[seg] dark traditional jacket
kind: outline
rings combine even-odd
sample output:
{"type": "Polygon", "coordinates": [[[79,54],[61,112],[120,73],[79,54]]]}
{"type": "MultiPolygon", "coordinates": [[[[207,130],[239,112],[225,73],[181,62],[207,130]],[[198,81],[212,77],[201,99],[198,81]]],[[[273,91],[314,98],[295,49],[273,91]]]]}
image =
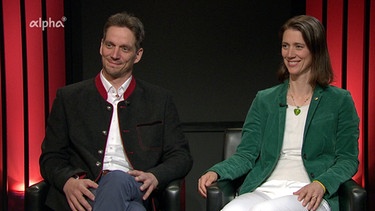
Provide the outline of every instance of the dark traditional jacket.
{"type": "MultiPolygon", "coordinates": [[[[55,210],[70,210],[62,188],[67,180],[74,175],[83,175],[87,178],[96,181],[100,178],[109,128],[112,116],[113,106],[106,101],[107,93],[98,75],[95,79],[87,80],[58,89],[47,124],[46,135],[42,145],[42,154],[40,158],[40,164],[42,176],[51,186],[47,199],[46,204],[55,210]]],[[[125,152],[133,169],[154,173],[159,182],[159,189],[162,189],[172,180],[186,176],[192,166],[192,160],[189,150],[188,143],[183,134],[176,108],[169,93],[163,89],[140,80],[135,80],[133,76],[131,83],[124,94],[124,100],[118,104],[118,114],[120,130],[125,152]]]]}
{"type": "MultiPolygon", "coordinates": [[[[331,86],[324,88],[316,86],[310,104],[303,136],[302,159],[306,170],[311,180],[317,180],[324,184],[327,191],[324,197],[330,205],[332,210],[339,210],[337,191],[341,183],[349,179],[356,173],[358,166],[358,153],[359,119],[351,96],[348,91],[331,86]]],[[[289,82],[284,83],[259,92],[253,102],[247,115],[243,128],[242,140],[235,154],[228,159],[214,166],[209,170],[217,172],[220,176],[220,180],[234,179],[246,174],[246,178],[240,190],[240,194],[253,191],[268,178],[277,164],[282,146],[284,134],[286,115],[286,96],[289,82]]]]}

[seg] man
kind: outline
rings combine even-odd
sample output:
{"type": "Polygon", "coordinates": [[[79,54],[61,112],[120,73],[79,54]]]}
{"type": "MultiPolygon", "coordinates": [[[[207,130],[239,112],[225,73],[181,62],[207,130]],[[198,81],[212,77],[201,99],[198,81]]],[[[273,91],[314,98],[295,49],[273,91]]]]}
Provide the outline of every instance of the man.
{"type": "Polygon", "coordinates": [[[192,166],[192,159],[189,151],[189,147],[181,128],[176,108],[169,93],[163,89],[134,78],[132,74],[134,65],[141,60],[143,49],[141,45],[144,37],[144,28],[139,19],[126,13],[119,13],[109,17],[104,27],[100,50],[103,67],[99,74],[94,78],[59,89],[56,96],[47,125],[46,135],[42,145],[42,154],[40,158],[41,173],[44,178],[51,186],[46,203],[50,207],[55,210],[119,210],[144,210],[150,206],[152,193],[156,188],[162,189],[172,180],[186,176],[192,166]]]}

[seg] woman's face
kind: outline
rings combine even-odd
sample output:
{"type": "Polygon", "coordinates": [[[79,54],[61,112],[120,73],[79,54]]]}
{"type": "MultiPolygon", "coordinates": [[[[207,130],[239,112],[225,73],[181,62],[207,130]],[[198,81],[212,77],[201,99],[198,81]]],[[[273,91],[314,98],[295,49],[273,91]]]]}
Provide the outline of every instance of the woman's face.
{"type": "Polygon", "coordinates": [[[282,44],[282,50],[281,48],[284,63],[288,70],[291,76],[299,76],[303,74],[307,73],[311,70],[312,57],[311,53],[306,44],[300,31],[292,29],[288,29],[283,33],[282,44]]]}

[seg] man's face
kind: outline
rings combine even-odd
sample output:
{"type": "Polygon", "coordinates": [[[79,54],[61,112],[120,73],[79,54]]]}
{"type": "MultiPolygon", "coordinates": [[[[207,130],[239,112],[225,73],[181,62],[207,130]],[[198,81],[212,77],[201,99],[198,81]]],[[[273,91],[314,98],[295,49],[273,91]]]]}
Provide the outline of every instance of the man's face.
{"type": "Polygon", "coordinates": [[[102,40],[100,48],[100,53],[102,57],[103,73],[107,80],[112,80],[122,78],[128,78],[132,74],[133,66],[135,63],[139,62],[142,56],[143,50],[142,48],[137,50],[135,45],[136,41],[135,37],[133,33],[130,29],[124,27],[110,26],[107,31],[105,38],[102,40]]]}

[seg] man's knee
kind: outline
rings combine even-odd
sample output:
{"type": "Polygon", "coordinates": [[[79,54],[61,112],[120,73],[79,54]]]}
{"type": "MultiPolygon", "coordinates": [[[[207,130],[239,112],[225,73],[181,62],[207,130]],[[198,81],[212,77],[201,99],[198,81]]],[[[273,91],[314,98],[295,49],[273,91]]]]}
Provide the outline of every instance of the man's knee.
{"type": "Polygon", "coordinates": [[[109,191],[114,192],[120,193],[124,193],[130,196],[137,198],[141,198],[143,194],[140,189],[141,183],[137,182],[134,177],[125,172],[117,170],[110,172],[103,176],[102,177],[100,182],[99,180],[99,188],[104,188],[109,191]]]}
{"type": "Polygon", "coordinates": [[[128,210],[137,211],[146,211],[146,209],[143,205],[142,203],[135,201],[131,201],[129,204],[128,210]]]}
{"type": "Polygon", "coordinates": [[[134,177],[133,177],[127,173],[126,173],[122,171],[116,170],[110,172],[105,175],[103,175],[100,182],[99,181],[99,185],[102,184],[107,184],[109,183],[114,185],[114,187],[121,187],[122,185],[126,185],[134,183],[135,180],[134,177]]]}

